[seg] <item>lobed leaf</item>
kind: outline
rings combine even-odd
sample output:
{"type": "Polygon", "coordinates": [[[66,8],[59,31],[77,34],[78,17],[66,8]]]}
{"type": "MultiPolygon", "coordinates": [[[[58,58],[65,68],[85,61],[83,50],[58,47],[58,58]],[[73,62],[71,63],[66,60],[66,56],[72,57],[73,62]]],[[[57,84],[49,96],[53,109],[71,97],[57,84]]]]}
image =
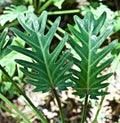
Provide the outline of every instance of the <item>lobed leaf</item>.
{"type": "Polygon", "coordinates": [[[0,25],[2,26],[8,22],[12,22],[13,21],[19,16],[22,14],[27,13],[35,11],[34,10],[32,6],[29,6],[27,10],[26,6],[22,5],[18,6],[12,5],[10,7],[6,7],[3,13],[0,17],[0,25]]]}
{"type": "Polygon", "coordinates": [[[47,16],[47,12],[44,11],[39,18],[36,15],[32,14],[21,15],[18,19],[21,25],[25,30],[28,33],[26,34],[15,28],[12,28],[12,31],[18,36],[33,49],[32,51],[27,49],[16,46],[11,46],[11,49],[23,54],[28,57],[32,59],[33,62],[27,61],[27,58],[26,60],[16,59],[16,62],[22,66],[21,71],[28,76],[27,82],[35,86],[35,89],[32,91],[40,91],[45,92],[49,91],[54,88],[58,88],[59,90],[63,90],[67,88],[71,84],[70,81],[68,81],[70,78],[71,74],[69,71],[70,68],[72,64],[68,59],[70,56],[70,52],[69,50],[65,52],[63,51],[62,50],[65,45],[65,44],[68,39],[68,35],[66,33],[65,35],[56,47],[51,53],[50,50],[50,46],[52,41],[60,22],[60,17],[57,18],[50,29],[48,31],[45,35],[45,31],[47,16]]]}
{"type": "Polygon", "coordinates": [[[68,24],[69,29],[72,33],[78,40],[78,42],[75,41],[73,37],[69,35],[69,42],[72,47],[80,57],[81,58],[75,58],[73,55],[73,58],[71,58],[73,62],[79,69],[77,70],[73,68],[72,67],[71,71],[73,75],[72,79],[75,84],[74,87],[76,90],[75,94],[80,95],[78,96],[83,97],[87,94],[91,97],[89,98],[97,99],[97,96],[100,96],[106,94],[106,93],[101,90],[109,85],[107,84],[109,83],[102,82],[108,79],[112,74],[113,73],[109,73],[105,75],[102,75],[101,72],[105,70],[108,66],[109,67],[112,62],[114,58],[112,57],[108,59],[101,63],[101,60],[105,58],[113,49],[116,45],[117,41],[116,40],[112,42],[101,51],[99,51],[99,49],[101,45],[110,33],[111,33],[113,26],[112,24],[110,25],[100,34],[99,33],[105,21],[106,17],[106,13],[104,12],[98,19],[94,19],[94,15],[91,13],[87,13],[83,19],[80,19],[78,16],[74,16],[74,20],[79,29],[80,30],[76,30],[73,26],[69,25],[68,24]]]}

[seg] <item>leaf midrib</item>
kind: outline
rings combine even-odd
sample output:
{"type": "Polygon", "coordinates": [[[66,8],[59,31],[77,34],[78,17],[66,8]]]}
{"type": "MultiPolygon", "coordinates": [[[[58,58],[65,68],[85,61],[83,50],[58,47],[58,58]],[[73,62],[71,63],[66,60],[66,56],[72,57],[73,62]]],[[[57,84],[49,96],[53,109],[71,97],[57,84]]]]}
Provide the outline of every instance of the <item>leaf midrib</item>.
{"type": "Polygon", "coordinates": [[[46,57],[47,59],[45,52],[44,53],[44,48],[40,40],[38,35],[36,34],[37,35],[37,39],[38,39],[41,50],[42,54],[43,54],[43,58],[47,72],[49,80],[50,80],[50,84],[51,88],[55,87],[53,86],[53,82],[51,76],[48,65],[47,61],[46,57]]]}
{"type": "Polygon", "coordinates": [[[89,94],[89,90],[90,76],[90,70],[91,56],[91,48],[90,50],[91,46],[90,47],[91,43],[90,45],[91,41],[90,38],[91,40],[90,36],[91,38],[91,33],[90,31],[89,35],[88,48],[89,48],[88,51],[89,51],[88,56],[88,68],[87,72],[88,70],[87,75],[87,87],[86,94],[89,94]]]}

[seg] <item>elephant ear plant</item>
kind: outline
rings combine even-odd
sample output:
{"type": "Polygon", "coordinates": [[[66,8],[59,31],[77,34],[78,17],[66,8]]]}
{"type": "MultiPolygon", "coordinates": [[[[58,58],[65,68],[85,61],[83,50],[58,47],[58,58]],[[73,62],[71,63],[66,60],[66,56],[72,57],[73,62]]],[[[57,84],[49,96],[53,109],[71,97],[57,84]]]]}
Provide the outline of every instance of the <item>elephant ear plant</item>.
{"type": "Polygon", "coordinates": [[[105,75],[101,75],[101,72],[107,68],[105,67],[109,67],[113,60],[113,58],[110,58],[101,62],[107,55],[116,45],[116,41],[112,42],[102,50],[99,49],[101,45],[110,33],[112,30],[113,26],[112,24],[107,27],[105,31],[100,34],[99,33],[104,23],[106,18],[106,14],[104,13],[96,20],[94,18],[92,13],[87,13],[83,20],[78,17],[79,16],[74,16],[75,23],[78,27],[78,31],[74,26],[68,25],[69,29],[74,36],[66,34],[61,40],[52,52],[50,52],[51,43],[55,35],[58,26],[60,22],[60,17],[57,18],[46,34],[45,32],[47,17],[47,12],[44,11],[38,18],[34,13],[29,13],[25,15],[21,15],[18,19],[19,22],[26,32],[24,33],[16,28],[12,28],[12,31],[24,41],[29,47],[29,49],[16,46],[11,46],[11,49],[23,54],[31,58],[33,62],[27,61],[29,60],[16,59],[16,62],[22,66],[21,69],[22,72],[29,77],[26,82],[31,84],[35,86],[34,92],[40,92],[38,91],[46,92],[51,91],[55,97],[58,104],[59,109],[62,123],[65,123],[64,115],[63,114],[59,97],[57,91],[67,90],[67,87],[72,87],[76,90],[75,94],[80,96],[80,98],[85,98],[85,105],[83,109],[83,113],[81,123],[84,123],[86,118],[86,113],[88,100],[89,96],[92,99],[97,99],[97,96],[101,96],[106,94],[106,92],[103,92],[102,89],[108,86],[108,83],[102,82],[109,78],[113,73],[109,73],[105,75]],[[66,41],[68,41],[79,57],[76,58],[74,55],[70,55],[70,50],[64,51],[62,50],[65,45],[66,41]],[[78,41],[75,40],[77,37],[78,41]],[[77,66],[77,70],[76,67],[73,66],[77,66]]]}

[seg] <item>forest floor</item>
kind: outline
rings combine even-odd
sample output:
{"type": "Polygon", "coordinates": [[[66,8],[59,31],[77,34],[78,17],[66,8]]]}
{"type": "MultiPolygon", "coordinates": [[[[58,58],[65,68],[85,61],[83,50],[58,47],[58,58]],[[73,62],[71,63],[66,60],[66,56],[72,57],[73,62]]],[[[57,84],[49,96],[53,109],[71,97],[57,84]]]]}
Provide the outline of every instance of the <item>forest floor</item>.
{"type": "MultiPolygon", "coordinates": [[[[116,74],[111,80],[111,83],[108,90],[109,94],[106,96],[102,107],[98,118],[98,123],[120,123],[119,119],[120,115],[120,73],[118,70],[116,74]]],[[[52,123],[60,123],[59,116],[59,111],[54,98],[53,98],[51,93],[44,93],[44,94],[40,92],[32,92],[32,90],[34,87],[28,84],[26,84],[24,88],[24,90],[26,94],[37,108],[42,111],[45,115],[51,122],[52,123]]],[[[61,93],[59,93],[59,94],[62,104],[63,111],[66,118],[66,123],[80,123],[80,119],[83,105],[83,100],[79,99],[79,97],[75,96],[72,94],[73,90],[69,88],[68,91],[64,91],[61,93]]],[[[41,123],[40,121],[34,113],[30,108],[25,102],[24,98],[21,96],[20,96],[17,98],[12,100],[12,101],[18,108],[20,110],[30,119],[32,123],[41,123]]],[[[87,116],[87,120],[86,123],[91,123],[94,117],[98,107],[100,100],[96,100],[98,101],[89,101],[87,116]]],[[[0,110],[0,123],[19,123],[13,119],[7,112],[2,112],[4,111],[0,110]]],[[[9,107],[5,104],[8,108],[10,108],[9,107]]],[[[9,109],[12,110],[14,109],[9,109]]]]}

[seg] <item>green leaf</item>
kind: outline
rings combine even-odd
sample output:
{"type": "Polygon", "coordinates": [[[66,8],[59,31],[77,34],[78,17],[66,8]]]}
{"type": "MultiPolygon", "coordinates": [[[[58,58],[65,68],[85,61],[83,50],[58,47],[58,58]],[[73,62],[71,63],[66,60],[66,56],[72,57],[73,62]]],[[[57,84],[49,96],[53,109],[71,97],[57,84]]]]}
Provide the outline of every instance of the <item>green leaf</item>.
{"type": "Polygon", "coordinates": [[[106,16],[106,13],[103,13],[98,19],[94,19],[94,17],[92,13],[87,13],[83,19],[81,19],[77,16],[74,16],[74,20],[79,29],[80,30],[76,30],[73,26],[69,25],[69,29],[75,37],[76,38],[78,39],[78,42],[75,41],[73,37],[74,36],[69,36],[69,40],[70,44],[72,47],[76,52],[79,57],[74,57],[70,59],[74,62],[74,65],[79,69],[71,69],[71,71],[73,74],[73,75],[72,79],[75,84],[74,89],[75,87],[76,91],[75,94],[80,95],[78,96],[83,97],[87,94],[92,98],[97,99],[97,95],[98,96],[105,94],[106,93],[101,90],[104,88],[109,85],[107,84],[109,83],[102,82],[108,79],[112,74],[113,73],[109,73],[105,75],[101,75],[102,71],[109,67],[113,60],[113,58],[105,59],[109,52],[111,52],[116,45],[116,42],[118,41],[113,41],[107,46],[102,50],[99,50],[101,45],[105,40],[110,33],[111,33],[113,26],[112,24],[107,27],[101,34],[99,34],[100,30],[104,24],[106,16]],[[104,62],[100,62],[103,60],[104,60],[104,62]]]}
{"type": "Polygon", "coordinates": [[[59,90],[63,90],[70,85],[70,82],[68,80],[70,79],[71,75],[71,73],[69,71],[70,68],[72,63],[67,60],[70,55],[70,51],[69,50],[65,52],[63,51],[62,50],[65,45],[65,44],[68,39],[68,35],[66,33],[65,35],[53,51],[50,54],[50,46],[56,31],[60,22],[60,17],[58,17],[55,21],[52,26],[46,34],[44,34],[46,25],[47,16],[47,12],[43,12],[40,17],[38,17],[35,15],[31,13],[31,16],[30,14],[26,14],[26,16],[21,15],[18,19],[22,27],[27,31],[28,35],[25,34],[17,29],[13,28],[12,27],[12,31],[29,45],[33,50],[30,50],[16,46],[12,46],[11,48],[16,51],[32,59],[33,62],[30,61],[26,59],[27,60],[16,59],[16,62],[22,66],[21,71],[29,77],[26,81],[31,84],[37,87],[32,91],[39,91],[46,92],[52,90],[50,89],[58,88],[59,90]]]}
{"type": "Polygon", "coordinates": [[[47,16],[47,12],[45,11],[41,14],[42,15],[38,17],[34,14],[32,13],[28,13],[27,12],[26,17],[23,15],[19,16],[18,18],[19,22],[28,33],[32,33],[34,31],[32,30],[39,31],[42,33],[44,33],[46,24],[47,16]]]}
{"type": "MultiPolygon", "coordinates": [[[[14,60],[21,57],[23,59],[27,59],[29,58],[25,56],[16,52],[11,50],[9,47],[13,44],[19,46],[22,46],[23,48],[24,45],[21,39],[17,37],[15,38],[13,38],[12,43],[12,44],[8,45],[6,49],[7,50],[8,49],[7,53],[9,51],[13,51],[8,53],[10,54],[4,55],[0,54],[1,57],[0,62],[0,66],[1,64],[4,68],[5,67],[6,70],[10,76],[13,76],[16,71],[20,80],[23,76],[23,74],[19,69],[20,66],[15,64],[14,60]],[[16,69],[17,67],[17,71],[16,69]]],[[[5,80],[1,80],[2,75],[3,77],[3,73],[4,72],[0,71],[0,81],[4,81],[5,80]]],[[[9,44],[7,42],[4,44],[9,44]]],[[[3,47],[2,52],[4,49],[3,47]]]]}
{"type": "Polygon", "coordinates": [[[103,12],[106,12],[106,19],[105,23],[103,27],[104,30],[106,27],[107,26],[111,23],[115,24],[114,25],[114,27],[110,35],[114,34],[115,33],[120,30],[120,23],[119,25],[120,21],[120,16],[119,12],[117,13],[109,8],[107,8],[109,7],[101,3],[100,4],[97,8],[94,8],[90,6],[82,6],[82,8],[81,8],[83,12],[84,13],[88,13],[86,12],[91,11],[94,15],[96,18],[100,16],[103,12]]]}
{"type": "Polygon", "coordinates": [[[54,5],[60,9],[62,8],[62,5],[65,0],[52,0],[54,1],[54,5]]]}
{"type": "Polygon", "coordinates": [[[4,56],[8,55],[11,51],[9,48],[8,50],[8,46],[12,43],[12,39],[10,38],[11,39],[7,38],[8,29],[7,28],[5,29],[4,30],[0,36],[0,58],[1,60],[4,56]]]}
{"type": "MultiPolygon", "coordinates": [[[[16,62],[15,64],[14,60],[20,58],[24,59],[28,59],[29,58],[21,54],[15,52],[11,52],[11,53],[4,57],[0,60],[0,64],[5,67],[6,70],[10,76],[13,76],[14,75],[16,68],[17,67],[18,72],[17,70],[16,73],[17,71],[19,75],[20,73],[21,77],[19,76],[20,79],[23,75],[21,75],[21,70],[20,72],[19,69],[20,66],[18,65],[16,66],[16,62]]],[[[0,77],[1,77],[3,73],[2,74],[0,70],[0,77]]],[[[30,61],[30,58],[29,59],[30,61]]]]}
{"type": "Polygon", "coordinates": [[[18,6],[12,5],[10,7],[6,7],[3,13],[0,17],[0,24],[2,27],[5,23],[14,21],[19,15],[26,13],[33,12],[34,10],[32,6],[29,6],[27,10],[26,6],[22,5],[18,6]]]}

